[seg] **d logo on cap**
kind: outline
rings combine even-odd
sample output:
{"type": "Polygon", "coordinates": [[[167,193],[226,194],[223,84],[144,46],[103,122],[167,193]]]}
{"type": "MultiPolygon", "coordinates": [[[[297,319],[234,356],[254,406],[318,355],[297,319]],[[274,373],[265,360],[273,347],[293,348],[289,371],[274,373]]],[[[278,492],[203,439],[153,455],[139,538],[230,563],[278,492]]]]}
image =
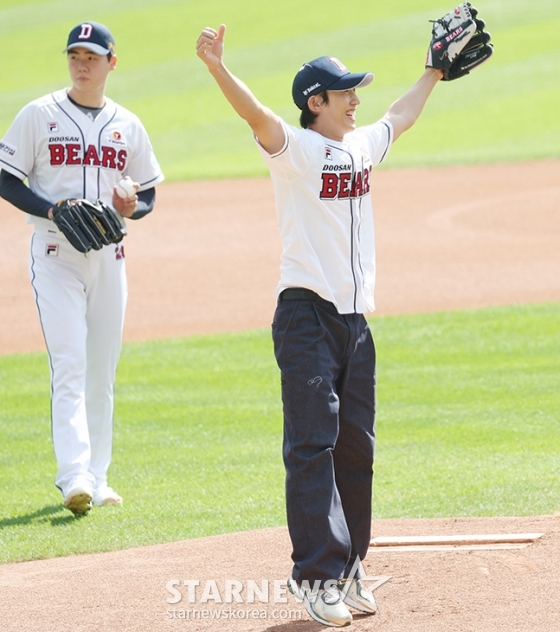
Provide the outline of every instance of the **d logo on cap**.
{"type": "Polygon", "coordinates": [[[93,21],[82,23],[73,28],[69,35],[67,45],[63,52],[64,53],[73,48],[82,47],[87,49],[99,55],[114,54],[115,46],[115,41],[113,36],[109,30],[105,25],[93,21]]]}

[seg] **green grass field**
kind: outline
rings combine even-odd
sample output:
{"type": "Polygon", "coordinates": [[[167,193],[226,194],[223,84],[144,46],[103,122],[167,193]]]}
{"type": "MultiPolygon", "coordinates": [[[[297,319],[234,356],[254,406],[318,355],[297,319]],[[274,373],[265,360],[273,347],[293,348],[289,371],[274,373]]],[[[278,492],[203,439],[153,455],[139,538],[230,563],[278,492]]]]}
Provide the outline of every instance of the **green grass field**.
{"type": "MultiPolygon", "coordinates": [[[[81,20],[92,19],[108,23],[116,36],[119,61],[117,72],[109,79],[108,94],[142,117],[168,180],[264,175],[266,171],[253,142],[247,125],[236,117],[218,91],[201,61],[195,55],[195,41],[203,26],[226,23],[226,64],[248,84],[262,100],[294,125],[297,121],[297,110],[291,101],[291,81],[302,62],[324,54],[336,55],[353,70],[374,70],[377,80],[362,92],[358,123],[372,122],[383,115],[388,106],[415,82],[422,70],[430,32],[429,19],[440,17],[453,6],[439,0],[403,0],[393,3],[358,0],[346,9],[334,0],[325,0],[319,5],[288,0],[278,3],[226,0],[199,1],[98,0],[86,9],[71,0],[46,1],[0,0],[0,55],[5,61],[0,78],[0,136],[9,125],[19,108],[32,99],[68,84],[65,58],[61,54],[69,30],[81,20]]],[[[496,53],[490,61],[470,76],[438,87],[419,124],[394,147],[388,167],[543,159],[560,155],[560,84],[557,80],[560,68],[560,3],[556,0],[480,0],[476,4],[492,35],[496,53]]]]}
{"type": "MultiPolygon", "coordinates": [[[[0,562],[105,550],[285,524],[279,382],[268,331],[252,332],[125,345],[118,374],[114,461],[110,479],[126,499],[123,508],[96,510],[82,520],[65,511],[54,485],[55,462],[50,438],[48,369],[45,353],[0,356],[0,478],[4,490],[0,502],[0,562]]],[[[252,87],[259,98],[293,124],[298,118],[289,93],[293,75],[302,62],[326,53],[338,56],[352,69],[375,71],[375,84],[361,92],[360,123],[373,121],[420,76],[429,37],[428,18],[437,18],[452,7],[437,0],[404,0],[394,3],[354,2],[349,10],[332,0],[316,5],[287,0],[282,3],[178,0],[100,0],[85,9],[75,1],[0,0],[0,54],[5,61],[0,78],[0,138],[24,103],[69,83],[62,51],[69,29],[87,18],[107,23],[116,35],[119,66],[107,93],[142,117],[168,180],[266,175],[247,126],[232,113],[194,52],[195,38],[205,25],[228,24],[226,57],[229,67],[252,87]]],[[[378,446],[374,505],[377,518],[551,513],[560,510],[560,437],[558,416],[559,334],[560,304],[372,319],[379,356],[378,446]]],[[[458,164],[557,158],[560,145],[560,85],[557,79],[560,66],[560,3],[556,0],[481,0],[475,4],[490,27],[496,51],[493,59],[470,77],[438,87],[420,122],[394,148],[388,166],[458,164]]]]}
{"type": "MultiPolygon", "coordinates": [[[[0,562],[105,550],[285,524],[279,381],[268,330],[125,345],[118,374],[114,460],[110,479],[126,500],[122,508],[93,509],[86,518],[76,518],[63,509],[60,496],[52,482],[56,468],[50,440],[48,370],[44,353],[0,357],[0,434],[3,440],[0,468],[3,490],[0,526],[0,562]]],[[[371,322],[378,350],[378,445],[374,499],[375,518],[408,517],[518,515],[549,514],[560,510],[560,439],[558,409],[558,376],[560,372],[560,303],[422,315],[374,318],[371,322]]]]}

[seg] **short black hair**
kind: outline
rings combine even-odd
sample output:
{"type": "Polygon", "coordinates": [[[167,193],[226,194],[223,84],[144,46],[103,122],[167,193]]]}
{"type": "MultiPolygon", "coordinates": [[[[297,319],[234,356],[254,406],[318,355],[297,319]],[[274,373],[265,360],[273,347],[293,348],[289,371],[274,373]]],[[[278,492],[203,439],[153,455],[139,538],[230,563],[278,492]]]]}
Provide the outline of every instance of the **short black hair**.
{"type": "MultiPolygon", "coordinates": [[[[317,117],[317,114],[314,113],[309,109],[307,101],[301,112],[300,117],[300,124],[303,129],[308,129],[313,123],[317,117]]],[[[323,90],[315,95],[321,97],[324,103],[328,103],[329,101],[327,91],[323,90]]]]}

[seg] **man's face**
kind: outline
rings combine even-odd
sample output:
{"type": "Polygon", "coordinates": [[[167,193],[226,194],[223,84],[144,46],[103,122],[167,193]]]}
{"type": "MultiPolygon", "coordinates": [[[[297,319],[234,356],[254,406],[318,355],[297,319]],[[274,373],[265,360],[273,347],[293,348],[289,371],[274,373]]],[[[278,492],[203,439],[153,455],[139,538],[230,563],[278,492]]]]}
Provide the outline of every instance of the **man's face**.
{"type": "Polygon", "coordinates": [[[114,56],[109,60],[106,55],[98,55],[87,49],[82,47],[76,47],[68,51],[68,65],[73,87],[77,91],[85,93],[90,93],[103,92],[108,74],[114,69],[116,62],[116,57],[114,56]]]}
{"type": "Polygon", "coordinates": [[[341,91],[328,91],[329,101],[328,107],[332,110],[333,117],[339,119],[342,125],[346,125],[349,130],[354,129],[356,124],[355,114],[357,106],[361,103],[355,89],[341,91]]]}
{"type": "Polygon", "coordinates": [[[356,110],[360,102],[355,89],[349,89],[342,91],[327,91],[328,98],[328,102],[321,102],[318,114],[317,125],[311,126],[325,136],[340,141],[345,134],[352,131],[356,126],[356,110]]]}

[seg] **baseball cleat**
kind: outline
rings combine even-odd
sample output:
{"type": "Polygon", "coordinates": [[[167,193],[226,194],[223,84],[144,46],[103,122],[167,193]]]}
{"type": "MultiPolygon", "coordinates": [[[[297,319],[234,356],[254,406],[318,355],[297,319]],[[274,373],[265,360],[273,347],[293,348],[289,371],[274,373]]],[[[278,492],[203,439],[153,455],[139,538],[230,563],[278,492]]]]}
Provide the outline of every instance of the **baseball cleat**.
{"type": "Polygon", "coordinates": [[[377,603],[371,592],[364,587],[359,579],[350,579],[352,580],[343,579],[338,583],[338,587],[344,602],[349,606],[364,613],[373,614],[379,613],[377,603]]]}
{"type": "Polygon", "coordinates": [[[106,485],[103,485],[96,488],[93,493],[93,504],[97,506],[122,505],[123,500],[121,496],[110,487],[106,485]]]}
{"type": "Polygon", "coordinates": [[[70,491],[65,498],[64,502],[64,506],[76,515],[83,515],[90,511],[92,507],[92,493],[84,488],[79,487],[70,491]]]}

